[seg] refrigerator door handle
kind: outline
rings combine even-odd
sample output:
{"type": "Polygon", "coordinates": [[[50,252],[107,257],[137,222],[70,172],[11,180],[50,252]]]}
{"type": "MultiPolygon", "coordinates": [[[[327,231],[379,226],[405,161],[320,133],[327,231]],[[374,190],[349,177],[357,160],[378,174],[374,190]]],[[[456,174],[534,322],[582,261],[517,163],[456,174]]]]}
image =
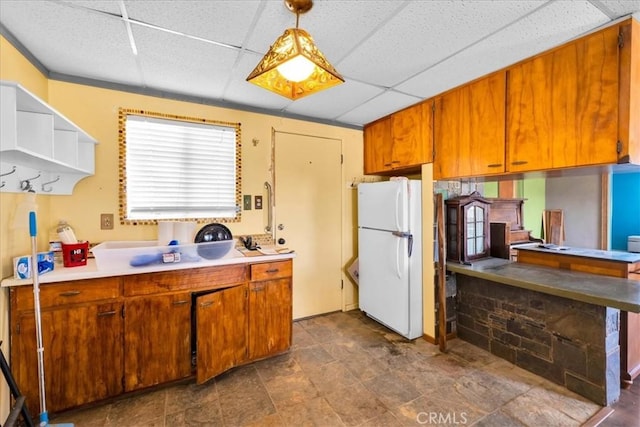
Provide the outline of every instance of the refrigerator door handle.
{"type": "Polygon", "coordinates": [[[391,233],[396,237],[403,238],[407,238],[408,240],[408,257],[411,257],[412,253],[413,245],[413,237],[412,233],[395,231],[391,233]]]}

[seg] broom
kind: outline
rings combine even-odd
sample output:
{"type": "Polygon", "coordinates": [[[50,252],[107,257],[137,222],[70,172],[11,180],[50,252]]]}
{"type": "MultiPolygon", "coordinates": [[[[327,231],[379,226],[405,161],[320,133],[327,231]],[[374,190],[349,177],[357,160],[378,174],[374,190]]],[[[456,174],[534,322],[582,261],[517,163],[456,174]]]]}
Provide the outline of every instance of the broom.
{"type": "MultiPolygon", "coordinates": [[[[40,409],[40,422],[39,426],[42,427],[55,425],[49,424],[48,414],[46,408],[44,365],[44,349],[42,337],[41,314],[39,295],[39,277],[37,251],[37,242],[36,238],[37,234],[36,219],[36,214],[32,210],[29,214],[29,227],[31,239],[32,253],[32,264],[31,273],[33,280],[34,306],[36,329],[36,337],[38,366],[40,409]]],[[[67,424],[57,424],[54,426],[63,427],[73,427],[73,424],[65,423],[67,424]]]]}

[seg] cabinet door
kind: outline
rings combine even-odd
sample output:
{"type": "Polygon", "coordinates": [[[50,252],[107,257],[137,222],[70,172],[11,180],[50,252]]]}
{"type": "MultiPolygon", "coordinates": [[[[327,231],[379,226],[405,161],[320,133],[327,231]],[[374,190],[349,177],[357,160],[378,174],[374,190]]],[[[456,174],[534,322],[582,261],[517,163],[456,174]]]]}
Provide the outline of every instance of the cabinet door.
{"type": "Polygon", "coordinates": [[[364,131],[364,174],[372,174],[382,172],[390,168],[386,164],[391,164],[392,151],[391,119],[388,117],[372,123],[365,126],[364,131]]]}
{"type": "Polygon", "coordinates": [[[242,285],[221,290],[197,297],[196,302],[197,358],[197,383],[200,384],[227,370],[244,362],[247,357],[247,330],[248,326],[247,303],[247,285],[242,285]]]}
{"type": "Polygon", "coordinates": [[[426,163],[430,163],[433,159],[433,101],[426,101],[395,113],[391,117],[391,130],[393,145],[392,144],[391,163],[384,166],[388,169],[394,169],[420,165],[426,163]]]}
{"type": "Polygon", "coordinates": [[[191,371],[190,337],[191,333],[191,294],[186,292],[176,294],[140,297],[125,301],[124,339],[125,349],[125,392],[191,376],[191,371]]]}
{"type": "Polygon", "coordinates": [[[618,28],[614,26],[543,55],[510,68],[507,102],[507,137],[508,155],[507,167],[510,172],[548,169],[608,163],[615,163],[617,159],[618,89],[618,28]]]}
{"type": "Polygon", "coordinates": [[[436,99],[435,126],[435,138],[434,178],[438,179],[488,175],[505,173],[505,108],[506,72],[500,72],[447,93],[436,99]]]}
{"type": "Polygon", "coordinates": [[[250,313],[249,324],[249,358],[253,360],[280,353],[288,349],[291,345],[292,327],[292,284],[291,277],[266,281],[250,283],[249,308],[250,313]]]}
{"type": "MultiPolygon", "coordinates": [[[[41,318],[44,353],[45,387],[47,408],[51,413],[114,396],[122,393],[123,354],[122,343],[122,303],[106,303],[95,305],[66,308],[44,311],[41,318]]],[[[38,369],[35,320],[33,312],[24,312],[20,316],[12,340],[12,367],[16,381],[22,391],[27,397],[27,404],[33,414],[39,407],[38,369]]]]}

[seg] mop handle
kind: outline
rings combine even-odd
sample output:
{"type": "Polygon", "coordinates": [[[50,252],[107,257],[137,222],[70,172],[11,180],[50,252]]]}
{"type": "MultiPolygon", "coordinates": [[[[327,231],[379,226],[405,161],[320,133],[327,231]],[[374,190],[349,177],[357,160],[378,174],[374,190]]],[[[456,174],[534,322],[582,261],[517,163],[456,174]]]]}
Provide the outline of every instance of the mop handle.
{"type": "Polygon", "coordinates": [[[29,214],[29,224],[30,236],[35,238],[37,234],[36,215],[34,211],[30,211],[29,214]]]}
{"type": "Polygon", "coordinates": [[[38,360],[39,389],[40,405],[41,412],[40,415],[40,425],[45,427],[48,423],[48,415],[46,407],[45,387],[44,366],[44,349],[42,336],[41,315],[39,292],[39,278],[37,254],[37,242],[36,238],[37,234],[36,215],[32,210],[29,214],[29,229],[31,238],[32,252],[32,264],[31,273],[33,280],[34,306],[34,310],[36,325],[37,356],[38,360]]]}

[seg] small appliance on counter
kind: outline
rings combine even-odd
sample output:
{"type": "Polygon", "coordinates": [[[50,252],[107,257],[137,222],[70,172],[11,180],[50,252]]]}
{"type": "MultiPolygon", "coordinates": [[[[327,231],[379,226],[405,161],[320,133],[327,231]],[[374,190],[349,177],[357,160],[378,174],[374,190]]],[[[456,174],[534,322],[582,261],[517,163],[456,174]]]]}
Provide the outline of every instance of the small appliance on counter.
{"type": "Polygon", "coordinates": [[[197,252],[202,258],[209,259],[216,259],[220,258],[230,251],[234,244],[232,233],[226,226],[218,223],[212,223],[205,226],[198,231],[195,237],[194,242],[197,244],[204,243],[228,241],[228,244],[212,245],[197,245],[197,252]]]}
{"type": "Polygon", "coordinates": [[[628,246],[627,251],[629,252],[640,253],[640,236],[628,236],[628,246]]]}

